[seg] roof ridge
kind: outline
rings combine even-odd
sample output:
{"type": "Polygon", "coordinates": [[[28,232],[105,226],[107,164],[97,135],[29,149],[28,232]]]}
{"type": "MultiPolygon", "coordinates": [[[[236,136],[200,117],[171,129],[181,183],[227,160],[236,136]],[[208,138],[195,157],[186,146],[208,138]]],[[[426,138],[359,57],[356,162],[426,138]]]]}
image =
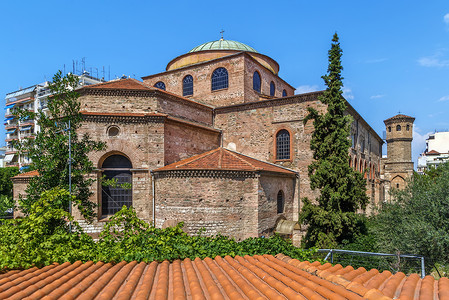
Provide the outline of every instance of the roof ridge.
{"type": "Polygon", "coordinates": [[[194,156],[190,158],[192,160],[189,160],[189,158],[185,159],[189,161],[187,161],[181,164],[175,166],[175,168],[180,168],[178,167],[186,166],[186,165],[191,163],[208,156],[212,154],[220,148],[216,148],[207,152],[199,154],[196,157],[194,156]]]}
{"type": "Polygon", "coordinates": [[[229,152],[229,154],[241,161],[252,167],[254,170],[258,170],[262,169],[254,166],[254,165],[240,157],[238,156],[240,155],[237,155],[241,153],[234,152],[228,149],[222,148],[225,150],[229,152]]]}

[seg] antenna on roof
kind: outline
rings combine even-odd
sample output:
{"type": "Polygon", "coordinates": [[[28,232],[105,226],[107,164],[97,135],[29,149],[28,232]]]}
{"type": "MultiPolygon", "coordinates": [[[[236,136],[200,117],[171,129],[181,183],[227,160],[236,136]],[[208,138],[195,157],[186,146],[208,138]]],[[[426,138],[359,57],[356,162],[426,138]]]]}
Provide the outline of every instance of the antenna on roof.
{"type": "Polygon", "coordinates": [[[221,36],[221,40],[224,40],[223,35],[224,32],[226,32],[222,29],[220,32],[221,36]]]}

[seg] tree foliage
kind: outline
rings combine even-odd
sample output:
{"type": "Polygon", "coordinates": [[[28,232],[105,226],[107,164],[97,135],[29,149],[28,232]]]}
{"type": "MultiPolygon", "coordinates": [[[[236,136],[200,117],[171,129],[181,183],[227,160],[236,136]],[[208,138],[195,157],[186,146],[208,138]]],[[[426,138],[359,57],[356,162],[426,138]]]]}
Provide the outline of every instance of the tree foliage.
{"type": "Polygon", "coordinates": [[[270,238],[251,238],[238,242],[231,238],[220,235],[209,237],[200,235],[192,236],[182,231],[182,222],[174,227],[163,229],[156,228],[137,218],[134,209],[125,207],[109,219],[97,243],[91,237],[84,233],[77,223],[73,222],[75,230],[70,232],[67,227],[67,220],[71,220],[71,216],[64,210],[60,208],[68,203],[69,199],[76,200],[65,190],[56,188],[42,194],[41,198],[32,205],[28,215],[21,219],[7,220],[0,226],[0,269],[19,269],[34,266],[40,267],[54,262],[97,261],[111,262],[130,261],[141,261],[148,262],[200,257],[231,256],[241,255],[270,254],[274,255],[280,253],[302,260],[311,260],[315,251],[296,248],[291,243],[276,235],[270,238]]]}
{"type": "Polygon", "coordinates": [[[49,98],[47,109],[36,112],[21,110],[17,114],[21,121],[35,119],[40,129],[33,138],[27,139],[17,145],[21,155],[27,155],[32,161],[32,168],[38,171],[39,175],[32,179],[27,188],[27,196],[20,200],[20,207],[27,213],[31,207],[40,197],[42,192],[58,187],[68,190],[69,174],[68,162],[69,158],[69,133],[71,137],[72,171],[71,177],[72,185],[72,194],[76,196],[77,205],[84,217],[89,218],[93,216],[93,203],[88,200],[91,193],[89,189],[93,181],[85,176],[93,171],[93,165],[88,157],[88,153],[104,149],[104,143],[91,140],[88,134],[78,136],[78,130],[81,126],[82,118],[80,111],[79,95],[75,89],[78,84],[78,78],[70,73],[63,77],[60,70],[54,77],[50,87],[52,94],[49,98]]]}
{"type": "Polygon", "coordinates": [[[0,169],[0,217],[4,216],[8,214],[7,212],[14,207],[14,203],[13,196],[12,192],[13,186],[11,178],[19,173],[19,169],[16,167],[5,167],[0,169]]]}
{"type": "Polygon", "coordinates": [[[341,64],[341,57],[342,53],[337,33],[332,38],[332,45],[329,51],[329,62],[327,74],[322,77],[327,87],[318,100],[327,105],[327,113],[319,113],[315,108],[308,108],[309,113],[304,122],[313,120],[314,130],[312,135],[310,147],[313,152],[314,161],[309,165],[309,175],[312,189],[320,189],[320,196],[316,199],[317,205],[308,199],[303,199],[304,203],[300,216],[302,221],[310,225],[304,241],[306,246],[329,247],[334,247],[344,239],[351,239],[353,235],[361,230],[363,226],[363,219],[355,212],[359,209],[364,209],[369,201],[366,192],[366,183],[361,174],[353,170],[348,164],[349,158],[348,152],[350,145],[349,135],[352,118],[345,113],[347,107],[346,102],[342,95],[343,86],[341,72],[343,68],[341,64]]]}
{"type": "Polygon", "coordinates": [[[445,163],[423,175],[415,173],[404,190],[395,190],[392,195],[392,202],[384,204],[374,219],[372,231],[375,235],[380,251],[395,253],[425,255],[432,262],[449,263],[449,168],[449,163],[445,163]]]}

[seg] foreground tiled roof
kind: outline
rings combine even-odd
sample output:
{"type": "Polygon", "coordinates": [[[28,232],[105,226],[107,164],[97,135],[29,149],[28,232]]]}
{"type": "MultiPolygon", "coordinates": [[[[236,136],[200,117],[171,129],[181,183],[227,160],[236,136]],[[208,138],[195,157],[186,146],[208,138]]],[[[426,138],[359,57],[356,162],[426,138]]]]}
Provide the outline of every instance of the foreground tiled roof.
{"type": "Polygon", "coordinates": [[[86,86],[82,88],[87,89],[121,89],[128,90],[126,89],[133,90],[153,90],[155,89],[149,87],[142,82],[132,78],[126,78],[128,79],[112,80],[107,82],[86,86]]]}
{"type": "Polygon", "coordinates": [[[285,168],[259,160],[250,157],[221,147],[180,161],[155,170],[155,172],[161,171],[178,170],[219,170],[242,171],[264,171],[282,173],[292,175],[296,172],[285,168]]]}
{"type": "Polygon", "coordinates": [[[11,178],[20,178],[31,177],[38,176],[39,174],[37,170],[32,170],[34,171],[25,172],[17,175],[11,178]]]}
{"type": "Polygon", "coordinates": [[[223,258],[217,256],[214,260],[210,258],[169,262],[153,263],[122,262],[115,265],[97,262],[53,264],[40,269],[34,268],[23,271],[11,271],[0,275],[0,299],[168,299],[390,299],[394,298],[407,299],[447,299],[449,295],[449,278],[443,278],[438,281],[429,276],[422,279],[416,274],[407,277],[402,273],[392,274],[387,271],[380,273],[376,270],[367,271],[362,268],[355,270],[351,267],[343,268],[337,265],[302,262],[280,255],[276,258],[270,255],[257,256],[233,257],[228,256],[223,258]]]}
{"type": "Polygon", "coordinates": [[[432,150],[428,152],[427,151],[426,155],[439,155],[440,153],[439,152],[435,150],[432,150]]]}

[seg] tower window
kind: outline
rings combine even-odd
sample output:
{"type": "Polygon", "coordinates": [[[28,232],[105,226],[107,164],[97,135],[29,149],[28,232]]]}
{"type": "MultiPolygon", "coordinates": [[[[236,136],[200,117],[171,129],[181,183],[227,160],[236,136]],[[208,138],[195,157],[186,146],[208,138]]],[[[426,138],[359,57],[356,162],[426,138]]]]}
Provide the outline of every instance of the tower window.
{"type": "Polygon", "coordinates": [[[284,194],[282,190],[279,190],[278,194],[277,195],[277,213],[283,213],[284,211],[284,202],[285,202],[284,198],[284,194]]]}
{"type": "Polygon", "coordinates": [[[165,91],[166,89],[165,83],[161,81],[157,82],[154,86],[155,87],[165,91]]]}
{"type": "Polygon", "coordinates": [[[388,127],[388,132],[391,132],[391,126],[388,127]]]}
{"type": "Polygon", "coordinates": [[[287,93],[285,89],[284,89],[282,93],[282,96],[285,97],[287,96],[287,93]]]}
{"type": "Polygon", "coordinates": [[[228,71],[224,68],[222,67],[215,69],[212,75],[211,87],[212,91],[228,88],[228,71]]]}
{"type": "Polygon", "coordinates": [[[396,131],[401,131],[401,125],[397,125],[396,127],[396,131]]]}
{"type": "Polygon", "coordinates": [[[184,77],[183,82],[183,96],[189,96],[193,95],[193,77],[190,75],[188,75],[184,77]]]}
{"type": "Polygon", "coordinates": [[[270,96],[274,97],[275,95],[275,85],[273,81],[271,81],[270,86],[270,96]]]}
{"type": "Polygon", "coordinates": [[[261,92],[261,79],[260,75],[256,70],[253,75],[253,89],[259,93],[261,92]]]}
{"type": "Polygon", "coordinates": [[[410,129],[410,125],[406,125],[406,130],[409,131],[410,129]]]}
{"type": "Polygon", "coordinates": [[[276,159],[280,160],[289,159],[290,159],[290,135],[288,131],[284,129],[278,132],[276,136],[276,159]]]}

